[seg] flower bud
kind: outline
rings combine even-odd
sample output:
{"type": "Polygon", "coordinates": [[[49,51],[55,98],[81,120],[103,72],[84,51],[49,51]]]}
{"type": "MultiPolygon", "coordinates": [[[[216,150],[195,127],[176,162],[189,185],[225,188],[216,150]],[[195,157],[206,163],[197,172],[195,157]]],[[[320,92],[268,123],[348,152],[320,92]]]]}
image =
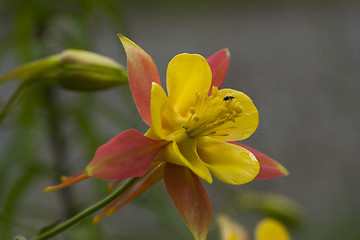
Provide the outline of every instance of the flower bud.
{"type": "Polygon", "coordinates": [[[122,66],[115,61],[107,57],[90,52],[79,50],[67,50],[59,54],[59,65],[56,70],[56,77],[54,80],[53,84],[68,89],[82,91],[89,91],[106,89],[128,82],[126,71],[123,66],[122,66]]]}
{"type": "Polygon", "coordinates": [[[64,51],[59,54],[28,63],[16,69],[4,76],[0,78],[0,82],[13,78],[23,78],[26,83],[44,83],[49,85],[58,86],[66,89],[80,91],[91,91],[107,89],[128,82],[126,71],[122,65],[107,57],[94,53],[82,50],[69,49],[64,51]]]}

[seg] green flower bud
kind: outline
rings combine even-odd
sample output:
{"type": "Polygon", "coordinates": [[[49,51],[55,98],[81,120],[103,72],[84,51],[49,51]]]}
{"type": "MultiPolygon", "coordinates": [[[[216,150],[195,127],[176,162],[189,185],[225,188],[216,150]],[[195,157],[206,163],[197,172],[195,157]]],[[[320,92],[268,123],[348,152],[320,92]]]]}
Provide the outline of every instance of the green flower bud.
{"type": "Polygon", "coordinates": [[[1,78],[0,79],[0,83],[11,78],[22,78],[28,83],[37,83],[41,82],[50,85],[58,86],[66,89],[80,91],[91,91],[107,89],[128,82],[126,71],[122,65],[107,57],[91,52],[80,50],[70,49],[62,52],[62,53],[55,55],[26,64],[18,68],[1,78]]]}
{"type": "MultiPolygon", "coordinates": [[[[59,66],[55,69],[55,78],[52,84],[68,89],[82,91],[89,91],[107,89],[128,82],[126,71],[122,66],[115,61],[107,57],[90,52],[79,50],[67,50],[59,54],[59,66]]],[[[51,76],[54,73],[50,73],[51,76]]]]}

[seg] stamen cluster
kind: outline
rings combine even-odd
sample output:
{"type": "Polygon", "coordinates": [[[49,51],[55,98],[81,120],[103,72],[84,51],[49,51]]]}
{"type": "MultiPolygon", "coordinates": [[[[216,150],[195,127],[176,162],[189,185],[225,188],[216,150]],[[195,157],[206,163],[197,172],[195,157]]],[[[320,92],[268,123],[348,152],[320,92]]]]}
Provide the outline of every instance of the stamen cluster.
{"type": "Polygon", "coordinates": [[[225,123],[230,121],[235,122],[235,119],[239,117],[243,111],[240,103],[232,96],[218,97],[218,88],[214,87],[213,86],[211,95],[209,97],[207,92],[198,93],[196,97],[196,101],[194,107],[190,108],[189,113],[190,115],[183,127],[190,138],[201,136],[216,135],[217,131],[216,131],[219,127],[225,123]]]}

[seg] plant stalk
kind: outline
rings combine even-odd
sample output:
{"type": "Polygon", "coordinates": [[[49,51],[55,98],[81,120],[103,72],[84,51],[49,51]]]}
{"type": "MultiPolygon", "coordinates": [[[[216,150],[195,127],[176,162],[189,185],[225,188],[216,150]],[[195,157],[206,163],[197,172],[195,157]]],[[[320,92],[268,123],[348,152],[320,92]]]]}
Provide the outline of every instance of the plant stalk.
{"type": "Polygon", "coordinates": [[[99,202],[86,209],[73,217],[53,228],[38,235],[31,239],[34,240],[45,240],[62,232],[78,223],[90,215],[107,205],[114,200],[134,184],[138,177],[133,177],[126,183],[121,187],[115,191],[99,202]]]}

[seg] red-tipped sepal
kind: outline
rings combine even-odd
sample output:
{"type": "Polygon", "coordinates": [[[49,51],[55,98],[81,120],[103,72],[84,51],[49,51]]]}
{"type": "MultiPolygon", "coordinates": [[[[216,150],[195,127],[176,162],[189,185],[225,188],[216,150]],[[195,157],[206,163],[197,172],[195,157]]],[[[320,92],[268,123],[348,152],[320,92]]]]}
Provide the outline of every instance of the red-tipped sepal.
{"type": "Polygon", "coordinates": [[[151,90],[152,86],[152,82],[156,82],[157,84],[161,85],[159,76],[157,68],[154,62],[150,56],[142,49],[133,42],[127,38],[121,35],[118,35],[123,45],[126,52],[127,58],[128,77],[130,86],[133,96],[135,102],[139,112],[144,122],[151,126],[150,103],[151,90]]]}
{"type": "Polygon", "coordinates": [[[187,168],[172,164],[166,163],[164,170],[164,179],[166,188],[175,206],[193,234],[196,240],[205,240],[211,222],[212,214],[211,202],[206,191],[197,175],[196,175],[187,168]]]}
{"type": "Polygon", "coordinates": [[[134,129],[130,129],[117,135],[108,142],[97,149],[94,157],[86,169],[87,176],[96,177],[109,180],[121,179],[131,177],[137,177],[141,176],[145,173],[164,144],[164,141],[154,140],[146,137],[134,129]]]}
{"type": "Polygon", "coordinates": [[[230,62],[230,53],[228,49],[223,49],[218,51],[208,58],[207,61],[211,69],[212,73],[212,85],[210,86],[216,86],[214,87],[220,88],[227,74],[230,62]]]}
{"type": "Polygon", "coordinates": [[[258,174],[255,178],[256,180],[261,179],[266,179],[279,177],[289,175],[288,170],[279,163],[268,156],[262,153],[257,150],[250,147],[246,145],[234,142],[232,142],[232,143],[240,146],[248,150],[255,155],[256,159],[259,161],[260,165],[260,170],[258,174]]]}

